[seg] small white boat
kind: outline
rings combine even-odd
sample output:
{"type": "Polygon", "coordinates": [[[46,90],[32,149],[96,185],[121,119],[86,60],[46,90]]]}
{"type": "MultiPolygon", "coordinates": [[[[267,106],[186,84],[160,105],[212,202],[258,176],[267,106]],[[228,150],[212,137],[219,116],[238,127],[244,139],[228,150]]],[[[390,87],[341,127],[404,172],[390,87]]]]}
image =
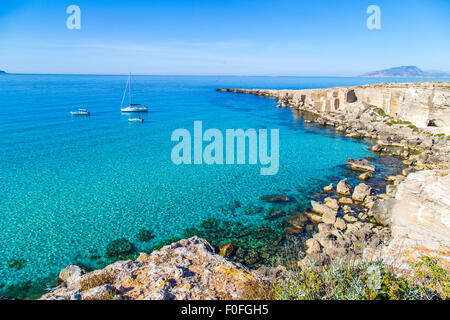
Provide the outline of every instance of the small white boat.
{"type": "Polygon", "coordinates": [[[131,86],[131,73],[130,73],[125,90],[124,91],[123,97],[121,105],[121,112],[148,112],[148,108],[144,105],[140,104],[134,104],[132,103],[131,86]],[[123,107],[123,105],[127,89],[128,87],[129,95],[129,104],[127,107],[123,107]]]}
{"type": "Polygon", "coordinates": [[[91,113],[86,110],[88,109],[78,109],[78,111],[71,111],[70,114],[73,115],[82,115],[89,116],[90,114],[91,113]]]}
{"type": "Polygon", "coordinates": [[[129,118],[128,121],[133,122],[139,122],[143,123],[144,121],[145,120],[139,117],[137,118],[129,118]]]}

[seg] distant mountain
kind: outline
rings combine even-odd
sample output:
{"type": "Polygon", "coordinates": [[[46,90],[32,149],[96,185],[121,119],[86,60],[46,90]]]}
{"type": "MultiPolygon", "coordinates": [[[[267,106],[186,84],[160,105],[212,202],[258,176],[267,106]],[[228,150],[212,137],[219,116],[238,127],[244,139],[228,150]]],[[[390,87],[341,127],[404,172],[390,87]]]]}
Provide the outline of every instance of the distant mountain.
{"type": "Polygon", "coordinates": [[[422,77],[450,77],[450,73],[445,72],[441,71],[424,71],[419,68],[415,66],[402,66],[398,67],[393,68],[376,71],[363,74],[362,77],[403,77],[407,78],[422,77]]]}
{"type": "Polygon", "coordinates": [[[2,70],[0,70],[0,74],[6,74],[6,72],[2,70]]]}

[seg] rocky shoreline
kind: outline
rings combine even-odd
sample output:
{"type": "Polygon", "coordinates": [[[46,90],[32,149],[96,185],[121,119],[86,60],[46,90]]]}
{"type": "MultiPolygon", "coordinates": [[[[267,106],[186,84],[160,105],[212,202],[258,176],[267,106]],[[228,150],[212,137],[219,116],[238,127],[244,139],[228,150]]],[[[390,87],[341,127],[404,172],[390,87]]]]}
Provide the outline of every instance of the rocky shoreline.
{"type": "MultiPolygon", "coordinates": [[[[402,159],[405,168],[397,175],[385,177],[386,183],[385,190],[378,191],[370,184],[377,169],[369,159],[347,159],[348,168],[356,173],[360,183],[351,185],[347,179],[323,187],[323,196],[311,201],[310,209],[284,218],[285,232],[293,237],[302,232],[307,222],[314,224],[317,232],[297,249],[294,263],[299,268],[312,262],[322,265],[347,263],[354,264],[381,259],[399,273],[407,275],[413,262],[423,255],[434,256],[450,272],[450,200],[449,151],[450,113],[449,109],[450,83],[372,84],[358,87],[300,90],[219,89],[216,91],[250,94],[278,99],[278,107],[289,107],[307,123],[329,127],[351,138],[367,139],[373,143],[371,150],[382,157],[392,156],[402,159]]],[[[41,299],[248,299],[248,287],[262,287],[283,277],[284,267],[261,267],[257,270],[251,270],[237,262],[226,259],[235,249],[232,242],[224,244],[215,251],[208,242],[197,237],[192,237],[171,244],[149,254],[141,254],[137,260],[116,262],[103,269],[87,273],[78,266],[70,266],[60,272],[60,285],[41,299]]],[[[269,218],[280,219],[282,210],[275,210],[269,218]]],[[[288,197],[277,194],[277,202],[288,197]]]]}
{"type": "MultiPolygon", "coordinates": [[[[332,184],[323,189],[331,194],[323,203],[312,202],[312,212],[306,214],[318,224],[319,232],[306,242],[306,258],[299,263],[304,264],[311,260],[321,263],[356,262],[363,260],[383,259],[400,272],[407,273],[410,265],[420,256],[425,254],[437,257],[445,268],[450,271],[450,193],[449,162],[450,142],[448,134],[450,130],[450,82],[430,83],[402,83],[369,85],[356,87],[300,90],[218,89],[216,91],[250,94],[278,99],[278,107],[289,107],[310,122],[333,128],[351,138],[366,139],[373,142],[372,151],[384,156],[390,155],[402,158],[406,167],[400,175],[386,177],[386,192],[375,194],[365,182],[351,187],[345,180],[338,182],[335,192],[332,184]]],[[[349,168],[361,172],[359,180],[366,181],[372,177],[375,167],[365,159],[348,159],[349,168]]]]}

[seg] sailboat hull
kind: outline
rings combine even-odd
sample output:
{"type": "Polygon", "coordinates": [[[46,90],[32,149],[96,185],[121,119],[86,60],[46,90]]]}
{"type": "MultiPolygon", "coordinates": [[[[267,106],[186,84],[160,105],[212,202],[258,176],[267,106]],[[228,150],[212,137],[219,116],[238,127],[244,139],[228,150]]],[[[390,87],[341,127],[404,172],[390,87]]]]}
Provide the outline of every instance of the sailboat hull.
{"type": "Polygon", "coordinates": [[[127,107],[125,108],[121,108],[121,112],[148,112],[148,108],[146,107],[127,107]]]}

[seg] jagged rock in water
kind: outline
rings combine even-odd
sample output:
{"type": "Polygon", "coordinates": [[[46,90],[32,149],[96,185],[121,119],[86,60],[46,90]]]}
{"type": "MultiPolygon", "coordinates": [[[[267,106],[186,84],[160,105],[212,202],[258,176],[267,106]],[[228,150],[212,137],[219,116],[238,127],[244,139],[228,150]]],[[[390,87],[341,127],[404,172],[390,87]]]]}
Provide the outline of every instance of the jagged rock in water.
{"type": "Polygon", "coordinates": [[[341,195],[348,196],[352,195],[351,194],[351,192],[352,188],[351,185],[347,183],[347,178],[346,178],[342,180],[337,184],[337,193],[341,195]]]}
{"type": "Polygon", "coordinates": [[[234,248],[232,242],[229,242],[224,244],[219,247],[219,255],[225,258],[227,257],[233,252],[234,248]]]}
{"type": "Polygon", "coordinates": [[[375,166],[370,163],[371,162],[365,159],[357,159],[357,160],[349,158],[346,161],[350,166],[351,169],[356,171],[371,172],[373,173],[375,170],[375,166]]]}
{"type": "Polygon", "coordinates": [[[365,172],[358,176],[359,179],[364,181],[369,179],[373,177],[373,174],[369,172],[365,172]]]}

